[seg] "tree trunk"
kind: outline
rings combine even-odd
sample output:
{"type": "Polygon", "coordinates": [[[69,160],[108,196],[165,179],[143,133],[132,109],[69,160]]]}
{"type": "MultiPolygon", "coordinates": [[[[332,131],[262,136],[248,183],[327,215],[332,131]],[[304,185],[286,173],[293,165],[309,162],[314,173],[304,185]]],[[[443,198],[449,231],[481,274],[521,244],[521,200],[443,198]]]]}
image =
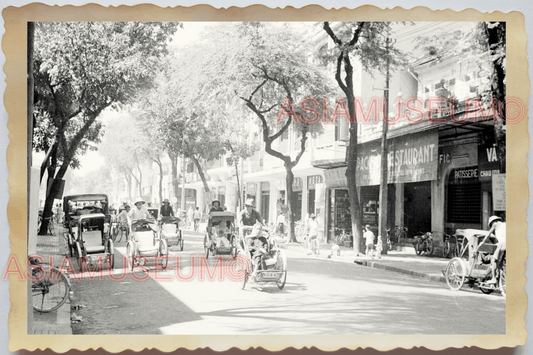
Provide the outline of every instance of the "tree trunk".
{"type": "Polygon", "coordinates": [[[238,198],[237,200],[238,206],[237,210],[239,211],[241,210],[243,205],[242,206],[241,188],[240,184],[241,184],[239,177],[239,172],[238,168],[239,160],[240,158],[237,159],[233,159],[236,174],[237,188],[238,193],[237,191],[238,198]]]}
{"type": "Polygon", "coordinates": [[[163,199],[163,195],[162,190],[163,190],[162,186],[163,180],[163,167],[161,162],[159,158],[158,159],[154,161],[156,162],[159,168],[159,187],[158,192],[159,198],[159,202],[162,203],[163,199]]]}
{"type": "Polygon", "coordinates": [[[294,179],[294,174],[293,174],[290,161],[289,162],[285,161],[286,177],[286,187],[288,214],[287,212],[288,222],[288,236],[290,242],[298,242],[296,238],[294,224],[294,218],[293,211],[295,210],[294,205],[293,195],[293,191],[292,187],[294,179]]]}
{"type": "Polygon", "coordinates": [[[60,182],[63,178],[68,168],[68,163],[64,162],[55,175],[55,177],[53,172],[48,177],[47,183],[50,183],[50,187],[47,186],[47,192],[43,214],[43,218],[41,226],[38,235],[46,235],[48,228],[48,223],[50,222],[53,215],[53,206],[55,198],[59,191],[60,187],[60,182]]]}
{"type": "Polygon", "coordinates": [[[346,155],[347,167],[346,174],[349,196],[351,220],[352,224],[353,248],[355,256],[358,256],[361,251],[362,247],[361,243],[362,239],[362,218],[356,182],[357,160],[357,146],[358,142],[357,137],[358,128],[354,103],[353,76],[353,67],[351,63],[347,46],[352,47],[357,44],[363,29],[367,23],[363,22],[354,30],[353,37],[349,43],[344,43],[338,39],[329,26],[329,22],[324,22],[324,29],[337,46],[341,51],[337,59],[335,79],[346,96],[350,118],[349,139],[349,144],[346,151],[346,155]],[[341,77],[343,70],[343,66],[345,75],[344,82],[341,77]]]}
{"type": "Polygon", "coordinates": [[[196,157],[191,155],[192,156],[186,156],[191,159],[197,168],[199,174],[204,187],[204,191],[206,192],[207,196],[207,200],[203,203],[209,206],[210,206],[212,202],[211,193],[209,187],[207,183],[206,177],[201,166],[199,161],[196,157]]]}
{"type": "MultiPolygon", "coordinates": [[[[167,153],[170,159],[171,163],[171,170],[172,184],[174,197],[177,199],[179,188],[178,172],[177,161],[177,154],[169,151],[167,153]]],[[[171,197],[171,203],[175,203],[171,197]]]]}

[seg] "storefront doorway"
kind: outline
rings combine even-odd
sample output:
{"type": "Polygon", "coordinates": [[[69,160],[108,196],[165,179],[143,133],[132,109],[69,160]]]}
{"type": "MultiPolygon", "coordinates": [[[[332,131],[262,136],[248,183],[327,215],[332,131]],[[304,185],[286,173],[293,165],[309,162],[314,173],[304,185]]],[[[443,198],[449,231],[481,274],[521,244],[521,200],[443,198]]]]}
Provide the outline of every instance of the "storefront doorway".
{"type": "Polygon", "coordinates": [[[424,181],[426,182],[406,183],[404,185],[404,226],[408,228],[408,237],[411,238],[420,233],[431,232],[431,181],[424,181]]]}

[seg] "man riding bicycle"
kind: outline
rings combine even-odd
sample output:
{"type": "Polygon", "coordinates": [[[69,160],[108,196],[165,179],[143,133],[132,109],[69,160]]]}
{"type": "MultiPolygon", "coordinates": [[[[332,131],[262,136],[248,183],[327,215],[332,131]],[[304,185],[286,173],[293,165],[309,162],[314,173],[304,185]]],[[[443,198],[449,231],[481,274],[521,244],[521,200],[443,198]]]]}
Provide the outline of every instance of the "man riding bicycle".
{"type": "Polygon", "coordinates": [[[126,238],[129,234],[128,214],[129,210],[130,212],[130,207],[129,205],[125,205],[124,210],[121,211],[117,216],[117,221],[119,224],[119,228],[124,228],[126,232],[126,234],[125,232],[126,238]]]}

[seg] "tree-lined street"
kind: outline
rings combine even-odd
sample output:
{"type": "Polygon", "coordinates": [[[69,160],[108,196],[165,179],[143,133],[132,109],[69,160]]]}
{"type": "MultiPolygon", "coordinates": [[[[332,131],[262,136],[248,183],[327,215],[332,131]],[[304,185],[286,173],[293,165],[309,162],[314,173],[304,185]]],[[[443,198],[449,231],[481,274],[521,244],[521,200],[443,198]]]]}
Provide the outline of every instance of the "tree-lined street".
{"type": "MultiPolygon", "coordinates": [[[[225,22],[205,24],[197,40],[174,46],[187,24],[150,22],[61,23],[33,23],[28,38],[32,64],[29,81],[35,91],[27,109],[33,114],[28,126],[33,138],[34,165],[40,166],[39,181],[30,181],[38,200],[30,201],[33,216],[41,213],[39,235],[49,234],[52,219],[63,226],[71,257],[79,264],[94,257],[115,258],[114,269],[100,281],[73,271],[74,310],[72,330],[77,334],[504,334],[506,330],[505,263],[493,268],[500,289],[487,296],[477,287],[491,277],[490,266],[502,260],[493,250],[505,251],[506,190],[505,161],[505,22],[462,23],[323,22],[319,23],[267,22],[225,22]],[[218,247],[237,239],[235,250],[250,259],[262,253],[274,259],[267,236],[278,240],[288,259],[288,282],[280,289],[274,284],[246,284],[228,277],[234,271],[229,256],[204,258],[204,230],[218,247]],[[162,217],[178,217],[185,242],[184,251],[170,248],[168,269],[130,270],[124,259],[147,252],[166,254],[165,236],[162,217]],[[437,275],[454,255],[457,259],[446,275],[449,284],[416,277],[417,263],[431,260],[437,275]],[[124,241],[113,243],[118,222],[133,229],[136,244],[128,250],[124,241]],[[319,257],[308,256],[300,242],[315,240],[326,248],[319,257]],[[397,262],[390,268],[366,267],[375,249],[383,254],[383,263],[397,262]],[[72,173],[95,163],[83,157],[97,151],[100,165],[87,175],[72,173]],[[494,231],[484,250],[474,250],[492,224],[504,227],[494,231]],[[240,244],[246,227],[253,230],[250,245],[240,244]],[[342,249],[342,257],[326,258],[335,248],[342,249]],[[209,279],[208,272],[222,271],[222,279],[209,279]],[[456,252],[441,254],[452,241],[456,252]],[[213,222],[212,213],[222,213],[222,219],[213,222]],[[191,224],[200,225],[199,233],[192,232],[191,224]],[[461,291],[451,292],[455,281],[461,291]],[[432,248],[416,249],[424,243],[432,248]],[[414,273],[400,273],[401,267],[414,273]]],[[[273,261],[272,273],[282,270],[280,258],[273,261]]]]}
{"type": "MultiPolygon", "coordinates": [[[[146,277],[145,272],[138,268],[134,269],[137,279],[123,269],[123,260],[119,255],[125,253],[124,242],[117,246],[115,278],[127,272],[125,280],[115,281],[106,276],[104,281],[94,280],[72,281],[76,297],[74,304],[86,306],[74,312],[84,320],[72,325],[74,334],[377,334],[500,334],[505,332],[505,300],[497,291],[492,295],[485,295],[476,290],[453,293],[442,283],[433,282],[391,271],[307,256],[304,252],[287,251],[289,261],[287,283],[282,291],[274,284],[258,284],[241,289],[242,282],[228,280],[199,280],[200,270],[195,268],[195,277],[189,281],[179,280],[176,274],[176,256],[180,256],[180,274],[183,279],[191,274],[190,256],[203,257],[203,236],[192,232],[185,232],[185,251],[171,250],[169,271],[150,271],[150,277],[143,281],[138,280],[146,277]],[[478,310],[481,303],[486,312],[480,323],[478,310]],[[173,279],[155,281],[156,277],[173,279]]],[[[207,260],[213,273],[216,260],[211,257],[207,260]]]]}

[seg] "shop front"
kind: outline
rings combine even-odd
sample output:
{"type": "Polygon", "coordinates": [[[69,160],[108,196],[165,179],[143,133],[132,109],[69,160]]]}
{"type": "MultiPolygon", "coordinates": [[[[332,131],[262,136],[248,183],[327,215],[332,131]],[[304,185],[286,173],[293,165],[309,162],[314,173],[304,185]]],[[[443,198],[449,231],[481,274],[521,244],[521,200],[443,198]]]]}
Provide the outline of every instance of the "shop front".
{"type": "Polygon", "coordinates": [[[261,215],[266,222],[269,223],[273,223],[276,221],[272,220],[272,222],[269,217],[270,217],[270,183],[268,182],[261,182],[260,185],[261,194],[260,203],[260,211],[261,215]]]}
{"type": "MultiPolygon", "coordinates": [[[[388,195],[387,227],[392,228],[396,226],[407,227],[409,238],[420,232],[432,231],[432,209],[432,184],[437,178],[438,156],[438,130],[431,130],[392,138],[388,140],[388,195]]],[[[379,189],[381,174],[381,148],[380,141],[374,141],[359,145],[357,160],[356,181],[360,189],[363,222],[377,229],[380,203],[379,198],[379,189]]]]}
{"type": "Polygon", "coordinates": [[[324,178],[320,175],[311,175],[307,177],[307,191],[308,197],[307,202],[308,200],[307,209],[307,213],[311,214],[316,212],[315,209],[316,189],[316,185],[322,183],[324,178]]]}

